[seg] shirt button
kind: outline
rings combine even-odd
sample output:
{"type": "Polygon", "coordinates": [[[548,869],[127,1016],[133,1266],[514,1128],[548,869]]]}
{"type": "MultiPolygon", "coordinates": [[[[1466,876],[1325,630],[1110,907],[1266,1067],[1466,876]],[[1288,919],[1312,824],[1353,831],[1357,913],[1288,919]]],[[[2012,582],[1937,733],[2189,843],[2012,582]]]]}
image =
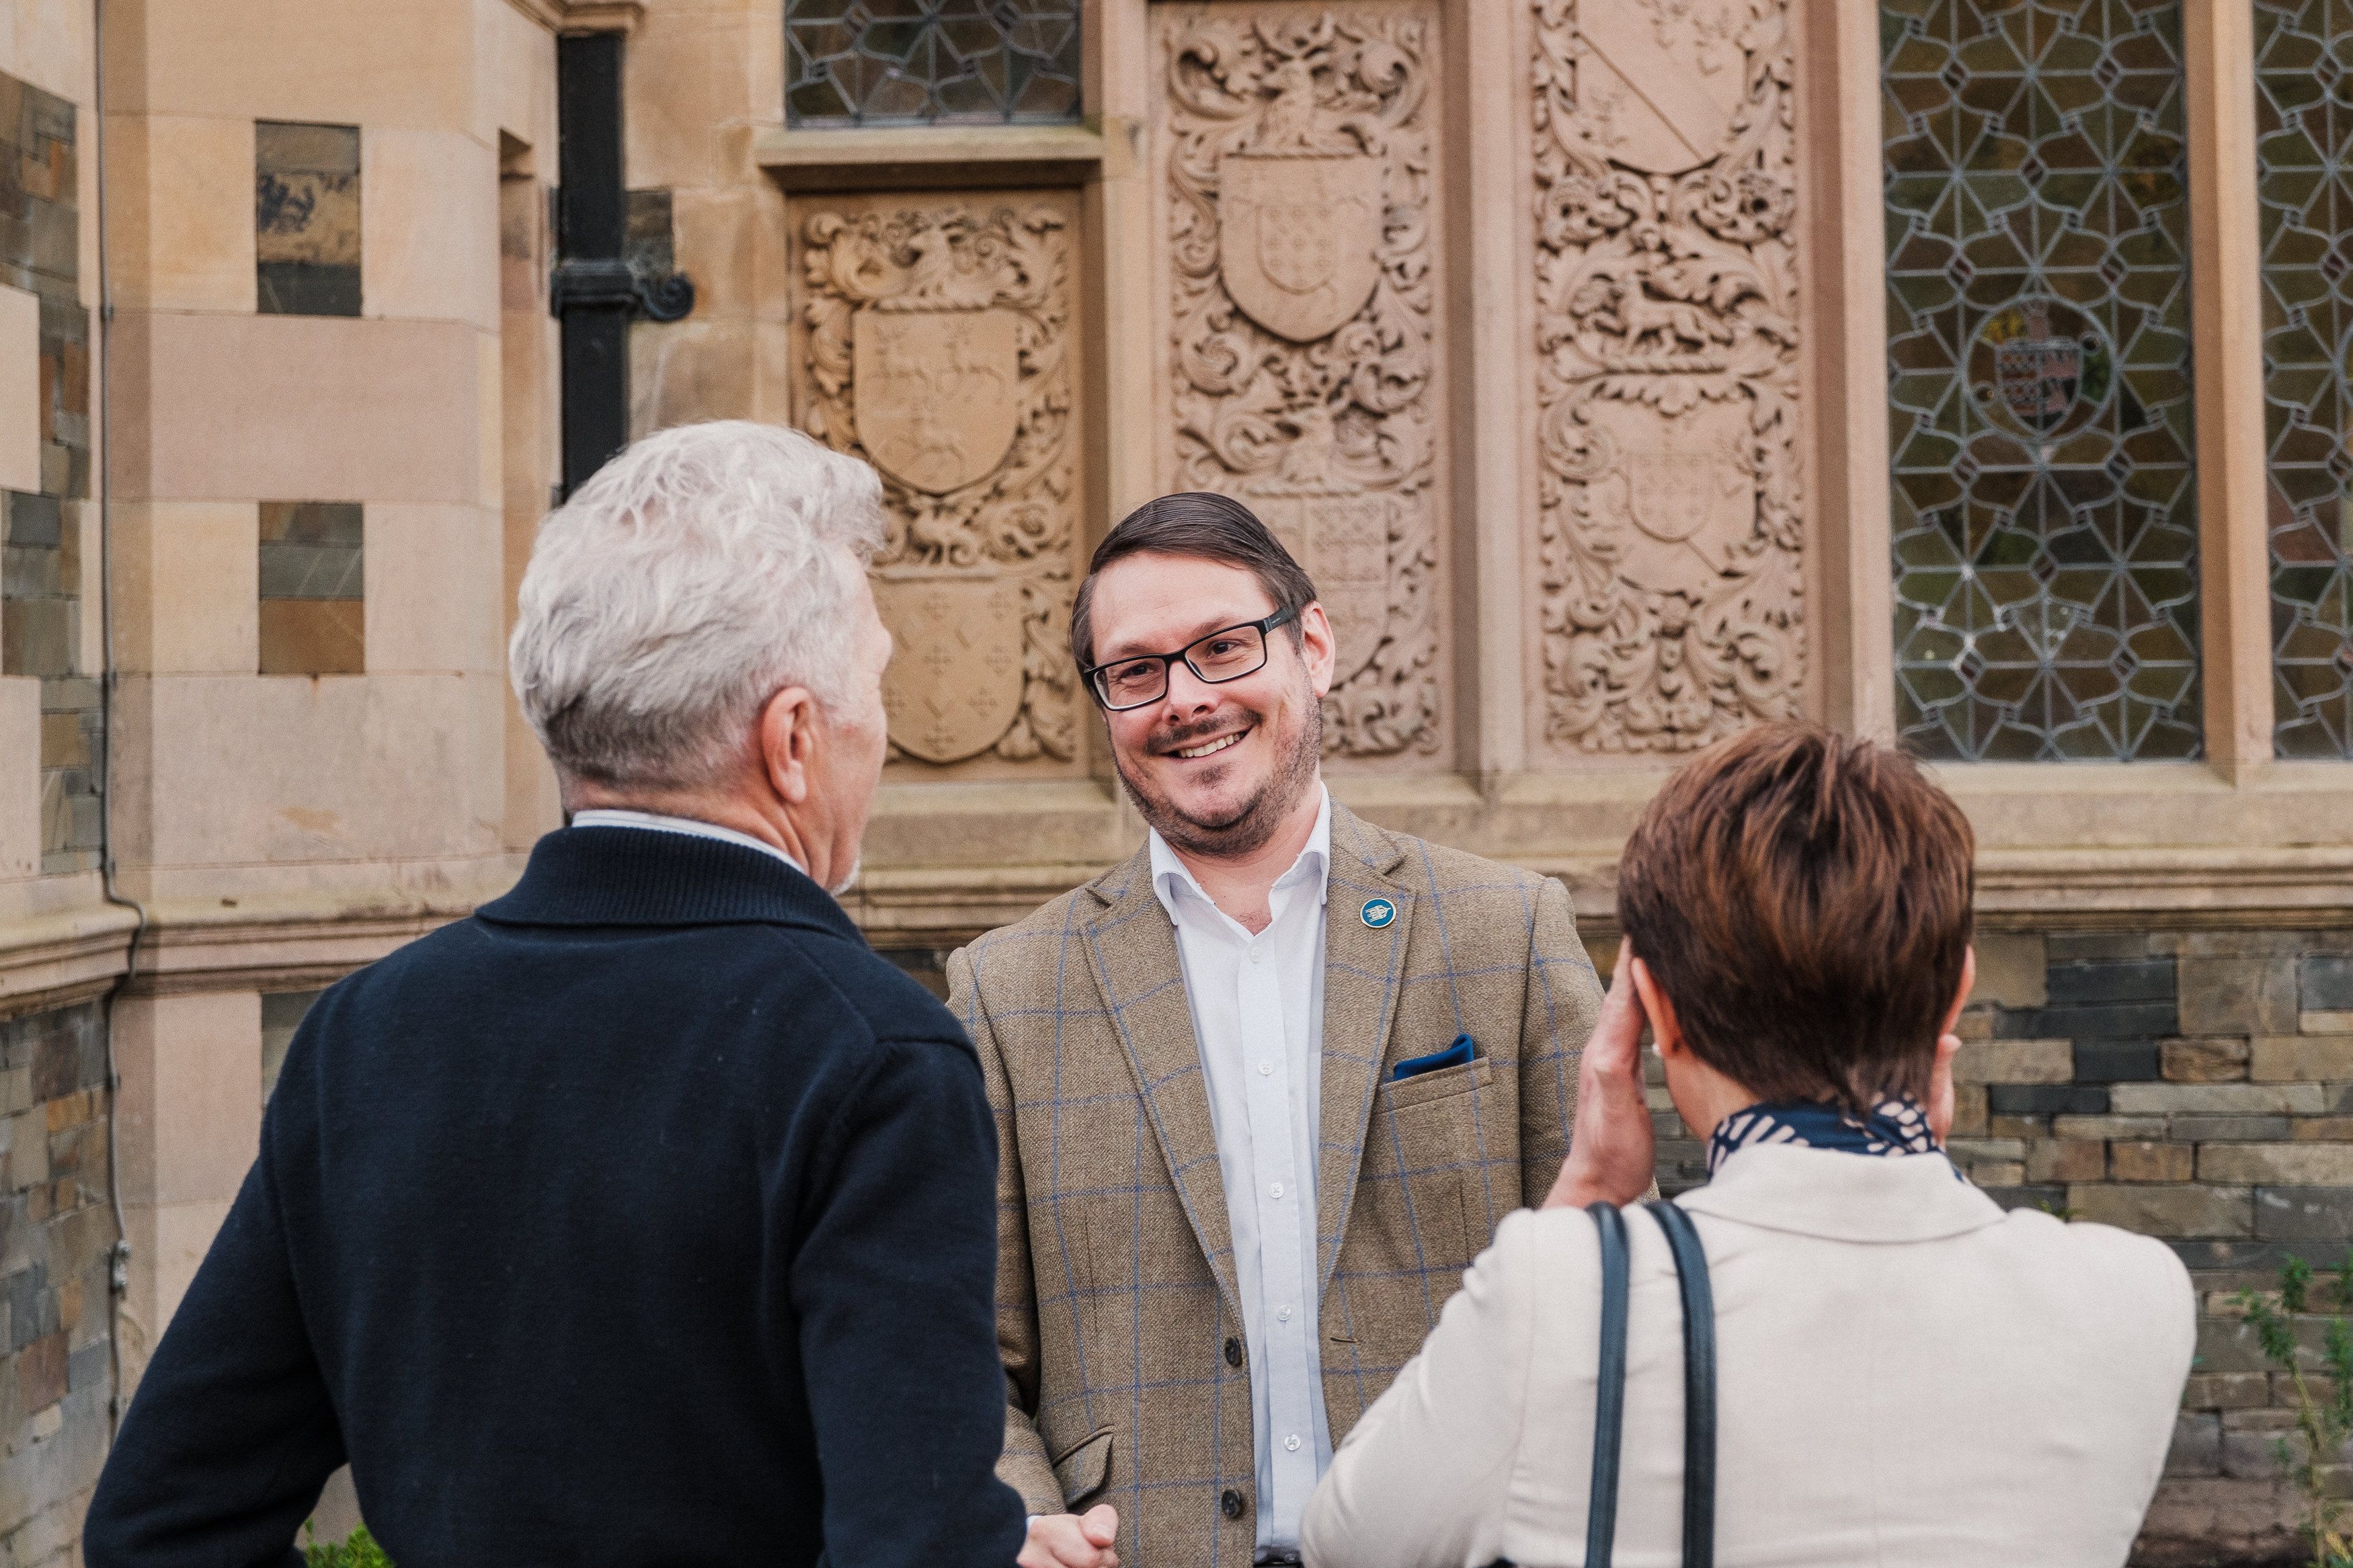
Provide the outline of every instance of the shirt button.
{"type": "Polygon", "coordinates": [[[1271,1076],[1273,1069],[1273,1064],[1270,1061],[1261,1061],[1259,1065],[1259,1069],[1262,1076],[1271,1076]]]}
{"type": "Polygon", "coordinates": [[[1301,1438],[1296,1434],[1286,1436],[1284,1447],[1287,1451],[1297,1451],[1301,1446],[1301,1438]]]}
{"type": "Polygon", "coordinates": [[[1283,1184],[1276,1183],[1271,1185],[1271,1195],[1276,1199],[1281,1199],[1284,1192],[1283,1184]]]}
{"type": "Polygon", "coordinates": [[[1278,1321],[1285,1322],[1289,1321],[1293,1314],[1292,1309],[1287,1305],[1279,1308],[1277,1313],[1278,1321]]]}
{"type": "Polygon", "coordinates": [[[1263,952],[1260,947],[1253,945],[1248,950],[1250,961],[1254,964],[1262,962],[1263,952]]]}

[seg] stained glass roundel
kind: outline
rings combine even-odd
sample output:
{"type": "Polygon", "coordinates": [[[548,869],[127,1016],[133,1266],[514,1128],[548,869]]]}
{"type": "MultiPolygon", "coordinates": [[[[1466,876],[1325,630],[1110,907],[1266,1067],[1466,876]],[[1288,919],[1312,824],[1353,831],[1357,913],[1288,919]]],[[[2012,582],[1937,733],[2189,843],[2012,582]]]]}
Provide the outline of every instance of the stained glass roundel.
{"type": "Polygon", "coordinates": [[[2055,300],[2029,300],[1986,315],[1973,337],[1967,363],[1969,396],[1986,413],[2018,437],[2038,443],[2056,441],[2088,424],[2105,410],[2114,382],[2113,355],[2096,324],[2085,313],[2055,300]]]}

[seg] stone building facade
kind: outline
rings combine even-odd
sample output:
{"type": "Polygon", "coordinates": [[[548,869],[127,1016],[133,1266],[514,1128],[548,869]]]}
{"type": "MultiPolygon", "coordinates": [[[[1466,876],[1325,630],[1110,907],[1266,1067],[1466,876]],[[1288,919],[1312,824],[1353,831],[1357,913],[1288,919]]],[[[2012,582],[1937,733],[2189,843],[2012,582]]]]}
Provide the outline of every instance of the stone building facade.
{"type": "MultiPolygon", "coordinates": [[[[1599,957],[1612,951],[1612,865],[1634,816],[1681,757],[1748,722],[1796,715],[1902,742],[1930,762],[1978,831],[1980,959],[1956,1153],[1990,1192],[2165,1237],[2204,1292],[2200,1360],[2142,1552],[2150,1562],[2253,1561],[2293,1549],[2273,1444],[2285,1408],[2228,1305],[2293,1254],[2331,1264],[2353,1245],[2353,16],[2326,0],[4,0],[0,47],[0,1563],[68,1561],[111,1420],[244,1174],[276,1062],[317,988],[506,887],[559,807],[502,680],[502,640],[519,565],[590,414],[564,393],[565,223],[567,39],[618,38],[628,258],[648,300],[673,268],[692,281],[692,309],[628,331],[626,427],[728,416],[786,422],[876,463],[893,521],[874,584],[896,635],[891,756],[852,913],[913,971],[1125,854],[1140,839],[1062,645],[1071,595],[1093,539],[1139,500],[1180,487],[1236,494],[1282,532],[1316,577],[1342,643],[1325,759],[1335,792],[1379,822],[1561,876],[1599,957]]],[[[1661,1098],[1663,1183],[1689,1185],[1698,1154],[1661,1098]]]]}

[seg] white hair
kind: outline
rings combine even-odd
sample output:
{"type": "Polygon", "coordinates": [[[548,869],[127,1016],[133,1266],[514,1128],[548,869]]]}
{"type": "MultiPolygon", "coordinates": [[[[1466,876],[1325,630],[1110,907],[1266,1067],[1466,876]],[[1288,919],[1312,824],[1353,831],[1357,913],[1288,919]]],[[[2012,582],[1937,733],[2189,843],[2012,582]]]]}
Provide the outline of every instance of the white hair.
{"type": "Polygon", "coordinates": [[[759,707],[785,686],[804,685],[828,705],[848,701],[856,649],[852,612],[864,564],[883,540],[880,479],[869,466],[788,428],[745,421],[716,421],[669,428],[639,440],[610,461],[541,525],[519,593],[519,617],[509,647],[512,680],[524,713],[560,773],[611,786],[691,789],[712,784],[740,757],[759,707]]]}

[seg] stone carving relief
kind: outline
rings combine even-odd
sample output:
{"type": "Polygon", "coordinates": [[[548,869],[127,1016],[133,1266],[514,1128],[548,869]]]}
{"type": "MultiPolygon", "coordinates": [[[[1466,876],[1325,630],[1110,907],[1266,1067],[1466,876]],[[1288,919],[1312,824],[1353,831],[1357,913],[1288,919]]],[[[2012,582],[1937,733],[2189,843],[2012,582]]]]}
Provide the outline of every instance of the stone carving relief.
{"type": "Polygon", "coordinates": [[[837,197],[799,220],[800,412],[804,427],[833,447],[868,458],[883,476],[889,532],[871,571],[877,602],[898,646],[884,682],[893,760],[931,764],[1068,763],[1075,757],[1078,686],[1067,649],[1077,490],[1069,353],[1072,212],[1067,196],[837,197]]]}
{"type": "Polygon", "coordinates": [[[1547,739],[1587,752],[1656,753],[1691,751],[1755,721],[1797,716],[1804,670],[1799,476],[1797,445],[1799,279],[1790,232],[1794,188],[1788,0],[1534,0],[1540,591],[1547,739]]]}
{"type": "Polygon", "coordinates": [[[1219,490],[1244,500],[1282,537],[1314,579],[1336,629],[1340,667],[1325,707],[1326,752],[1364,757],[1440,750],[1439,501],[1431,225],[1432,7],[1359,2],[1322,7],[1263,3],[1163,11],[1171,306],[1174,488],[1219,490]]]}

